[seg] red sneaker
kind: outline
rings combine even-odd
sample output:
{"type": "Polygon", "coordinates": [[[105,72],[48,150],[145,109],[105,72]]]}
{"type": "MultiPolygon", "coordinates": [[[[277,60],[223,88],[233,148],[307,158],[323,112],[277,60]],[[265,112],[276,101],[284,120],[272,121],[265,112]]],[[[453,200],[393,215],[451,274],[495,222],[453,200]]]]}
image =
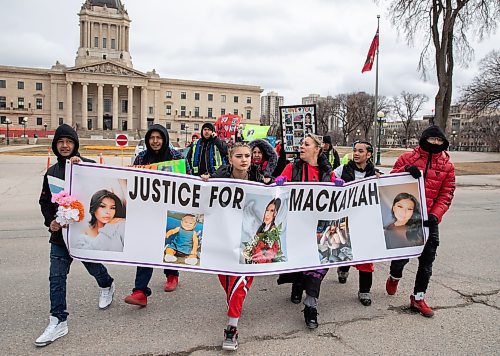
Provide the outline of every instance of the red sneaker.
{"type": "Polygon", "coordinates": [[[414,295],[410,295],[410,308],[415,311],[417,311],[422,315],[426,317],[432,317],[434,314],[433,310],[427,305],[424,299],[416,300],[415,299],[414,295]]]}
{"type": "Polygon", "coordinates": [[[132,294],[128,296],[124,299],[125,303],[134,305],[145,306],[147,305],[147,297],[143,291],[139,290],[135,290],[132,294]]]}
{"type": "Polygon", "coordinates": [[[397,291],[399,280],[400,279],[394,279],[393,277],[389,276],[386,282],[386,291],[388,295],[394,295],[397,291]]]}
{"type": "Polygon", "coordinates": [[[178,276],[170,275],[168,275],[165,283],[164,290],[166,292],[170,292],[174,291],[177,287],[178,283],[178,276]]]}

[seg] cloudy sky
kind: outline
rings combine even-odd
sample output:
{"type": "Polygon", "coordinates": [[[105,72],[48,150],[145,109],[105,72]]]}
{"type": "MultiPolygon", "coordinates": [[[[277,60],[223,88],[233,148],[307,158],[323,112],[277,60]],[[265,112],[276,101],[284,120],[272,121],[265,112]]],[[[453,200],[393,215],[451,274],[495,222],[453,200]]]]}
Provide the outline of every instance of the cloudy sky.
{"type": "MultiPolygon", "coordinates": [[[[143,71],[155,69],[162,77],[259,85],[267,92],[273,90],[284,96],[286,105],[299,104],[302,97],[314,92],[323,96],[355,91],[375,92],[375,70],[361,74],[361,69],[377,26],[377,14],[381,14],[380,31],[379,94],[388,96],[397,95],[403,90],[428,95],[430,99],[422,114],[431,112],[437,89],[434,72],[430,73],[428,81],[423,81],[416,70],[421,46],[409,47],[390,24],[384,0],[378,4],[370,0],[212,0],[128,0],[124,2],[131,19],[130,47],[134,68],[143,71]]],[[[16,0],[2,4],[3,19],[0,23],[0,65],[49,68],[57,60],[69,66],[73,66],[79,41],[78,13],[83,0],[16,0]]],[[[466,84],[478,73],[477,62],[491,50],[499,48],[500,36],[498,32],[482,42],[474,41],[475,55],[468,68],[455,67],[454,96],[458,94],[457,88],[466,84]]]]}

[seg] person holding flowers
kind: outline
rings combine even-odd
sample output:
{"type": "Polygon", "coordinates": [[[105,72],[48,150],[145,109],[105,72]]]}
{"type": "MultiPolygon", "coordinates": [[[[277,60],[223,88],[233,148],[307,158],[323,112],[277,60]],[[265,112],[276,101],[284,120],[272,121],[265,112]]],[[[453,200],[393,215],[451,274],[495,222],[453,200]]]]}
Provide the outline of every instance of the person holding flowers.
{"type": "MultiPolygon", "coordinates": [[[[57,158],[57,162],[49,168],[44,176],[42,189],[39,201],[45,225],[49,228],[50,236],[50,269],[49,273],[50,293],[50,313],[49,324],[41,336],[36,339],[35,345],[41,347],[45,346],[68,333],[67,316],[66,291],[67,277],[73,260],[70,255],[63,239],[61,230],[71,217],[77,217],[79,222],[84,215],[76,214],[76,210],[81,211],[80,207],[74,202],[66,201],[68,210],[59,209],[59,204],[53,198],[52,193],[58,193],[53,182],[57,180],[64,181],[66,163],[67,159],[73,164],[81,161],[90,162],[95,162],[79,156],[79,140],[76,132],[71,126],[63,124],[56,129],[52,143],[52,150],[57,158]]],[[[96,280],[100,288],[99,309],[106,309],[112,302],[115,289],[113,279],[103,265],[99,263],[82,262],[86,269],[96,280]]]]}

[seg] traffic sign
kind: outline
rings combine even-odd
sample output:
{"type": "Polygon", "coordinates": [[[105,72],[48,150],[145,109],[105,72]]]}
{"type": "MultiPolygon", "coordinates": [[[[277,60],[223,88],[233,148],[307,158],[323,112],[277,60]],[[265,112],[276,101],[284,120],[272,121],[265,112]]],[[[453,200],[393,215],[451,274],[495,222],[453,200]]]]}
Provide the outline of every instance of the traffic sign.
{"type": "Polygon", "coordinates": [[[127,148],[129,139],[128,140],[128,135],[124,134],[116,134],[116,146],[125,147],[127,148]]]}

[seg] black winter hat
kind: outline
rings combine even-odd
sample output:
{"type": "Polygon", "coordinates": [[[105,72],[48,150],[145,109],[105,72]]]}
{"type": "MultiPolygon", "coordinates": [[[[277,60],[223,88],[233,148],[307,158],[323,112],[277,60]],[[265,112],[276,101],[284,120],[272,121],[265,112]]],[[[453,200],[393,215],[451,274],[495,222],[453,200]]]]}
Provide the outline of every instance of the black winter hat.
{"type": "Polygon", "coordinates": [[[52,150],[55,155],[59,158],[63,158],[60,154],[57,149],[57,141],[62,138],[69,138],[74,142],[75,146],[73,151],[69,157],[64,157],[66,159],[74,156],[78,154],[79,146],[79,141],[78,136],[75,130],[70,126],[66,124],[62,124],[56,129],[52,143],[52,150]]]}
{"type": "Polygon", "coordinates": [[[325,136],[323,136],[323,143],[330,144],[328,145],[333,146],[332,141],[332,140],[331,136],[327,135],[325,136]]]}
{"type": "Polygon", "coordinates": [[[205,123],[202,125],[201,132],[203,132],[203,129],[207,128],[211,130],[213,132],[215,132],[215,128],[213,124],[211,123],[205,123]]]}
{"type": "Polygon", "coordinates": [[[438,153],[446,150],[449,146],[449,142],[443,132],[439,127],[435,125],[431,125],[424,130],[421,135],[419,142],[420,147],[425,151],[431,153],[438,153]],[[438,137],[443,139],[443,144],[439,145],[429,143],[426,139],[430,137],[438,137]]]}

